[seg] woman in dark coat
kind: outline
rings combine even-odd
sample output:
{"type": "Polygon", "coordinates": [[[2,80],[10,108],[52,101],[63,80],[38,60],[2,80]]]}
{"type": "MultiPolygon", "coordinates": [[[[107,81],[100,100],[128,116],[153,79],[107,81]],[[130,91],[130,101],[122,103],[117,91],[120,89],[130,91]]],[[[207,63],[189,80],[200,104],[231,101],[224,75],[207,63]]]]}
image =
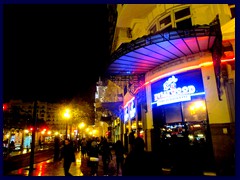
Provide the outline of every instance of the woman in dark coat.
{"type": "Polygon", "coordinates": [[[104,138],[102,144],[101,152],[102,156],[103,167],[104,175],[107,176],[108,176],[109,166],[110,160],[112,160],[112,156],[111,151],[109,146],[109,142],[108,144],[107,139],[104,138]]]}
{"type": "Polygon", "coordinates": [[[121,171],[123,170],[123,166],[124,158],[125,150],[123,144],[121,140],[117,140],[115,146],[116,163],[117,167],[117,177],[119,173],[119,169],[121,166],[121,171]]]}
{"type": "Polygon", "coordinates": [[[98,145],[96,141],[97,140],[93,140],[91,143],[91,145],[89,151],[89,164],[91,168],[91,175],[93,176],[97,176],[98,168],[99,159],[98,158],[99,154],[99,150],[98,145]]]}
{"type": "Polygon", "coordinates": [[[61,150],[61,154],[60,159],[64,158],[64,162],[63,164],[65,176],[72,176],[69,172],[70,167],[72,162],[75,162],[76,158],[75,160],[75,155],[73,146],[69,139],[65,139],[63,148],[61,150]]]}

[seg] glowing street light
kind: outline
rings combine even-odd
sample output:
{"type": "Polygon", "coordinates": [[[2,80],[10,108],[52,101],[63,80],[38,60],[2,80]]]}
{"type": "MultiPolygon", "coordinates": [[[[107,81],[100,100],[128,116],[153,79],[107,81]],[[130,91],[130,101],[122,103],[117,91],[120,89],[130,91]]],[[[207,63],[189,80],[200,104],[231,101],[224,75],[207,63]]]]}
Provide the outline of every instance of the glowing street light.
{"type": "Polygon", "coordinates": [[[67,137],[68,125],[68,121],[70,118],[70,110],[68,109],[66,109],[63,115],[63,118],[66,119],[66,139],[67,137]]]}

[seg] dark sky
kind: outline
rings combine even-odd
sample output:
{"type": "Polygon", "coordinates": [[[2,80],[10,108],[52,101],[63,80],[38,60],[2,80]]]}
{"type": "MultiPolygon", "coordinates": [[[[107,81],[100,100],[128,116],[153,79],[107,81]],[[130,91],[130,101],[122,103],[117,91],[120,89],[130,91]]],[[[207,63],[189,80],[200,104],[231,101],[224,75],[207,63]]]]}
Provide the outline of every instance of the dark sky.
{"type": "Polygon", "coordinates": [[[3,81],[3,101],[7,102],[11,99],[21,99],[25,101],[32,101],[36,99],[43,101],[54,102],[71,99],[75,97],[82,97],[93,101],[96,82],[99,76],[103,73],[107,56],[107,26],[106,5],[87,4],[43,5],[27,5],[15,4],[13,5],[4,5],[4,23],[3,30],[4,36],[3,81]]]}

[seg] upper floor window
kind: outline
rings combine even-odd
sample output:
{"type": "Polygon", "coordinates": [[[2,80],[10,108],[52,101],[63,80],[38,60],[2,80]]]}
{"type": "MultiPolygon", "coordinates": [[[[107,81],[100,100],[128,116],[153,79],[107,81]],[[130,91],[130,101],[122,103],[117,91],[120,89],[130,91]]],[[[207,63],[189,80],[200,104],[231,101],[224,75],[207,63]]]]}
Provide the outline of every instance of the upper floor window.
{"type": "Polygon", "coordinates": [[[186,8],[182,10],[175,12],[175,20],[177,20],[185,17],[190,15],[190,8],[188,8],[190,7],[186,8]]]}
{"type": "Polygon", "coordinates": [[[189,18],[178,22],[176,22],[176,25],[177,29],[188,29],[192,27],[192,25],[191,18],[189,18]]]}
{"type": "Polygon", "coordinates": [[[158,31],[165,32],[171,31],[173,28],[182,29],[188,29],[192,27],[191,14],[190,7],[186,7],[183,9],[173,9],[165,15],[161,17],[158,19],[158,23],[153,26],[149,29],[150,33],[154,33],[158,31]]]}
{"type": "Polygon", "coordinates": [[[235,4],[228,4],[231,12],[231,17],[232,15],[231,19],[235,18],[235,4]]]}
{"type": "Polygon", "coordinates": [[[155,24],[154,26],[150,28],[150,33],[153,34],[157,31],[157,28],[155,24]]]}
{"type": "Polygon", "coordinates": [[[171,22],[171,16],[170,15],[168,16],[161,20],[160,20],[159,24],[160,22],[160,28],[164,28],[162,27],[169,25],[171,22]]]}

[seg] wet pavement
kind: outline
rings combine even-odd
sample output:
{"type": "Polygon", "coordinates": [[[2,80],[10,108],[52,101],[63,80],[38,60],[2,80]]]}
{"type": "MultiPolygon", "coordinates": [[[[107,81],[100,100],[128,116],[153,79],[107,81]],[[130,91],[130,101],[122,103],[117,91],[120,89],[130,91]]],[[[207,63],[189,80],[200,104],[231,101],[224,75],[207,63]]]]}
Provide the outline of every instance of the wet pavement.
{"type": "MultiPolygon", "coordinates": [[[[29,166],[14,170],[6,174],[5,176],[59,176],[64,176],[63,161],[64,160],[60,161],[54,162],[53,158],[36,164],[33,165],[34,169],[31,174],[31,175],[29,173],[29,166]]],[[[89,167],[87,167],[87,158],[85,157],[81,157],[81,153],[79,152],[75,152],[76,158],[76,162],[71,165],[69,172],[74,176],[91,176],[89,167]]],[[[116,176],[116,157],[113,153],[112,158],[112,159],[109,165],[109,176],[116,176]]],[[[98,175],[99,176],[103,176],[103,166],[101,156],[99,156],[98,175]]],[[[120,177],[121,175],[121,171],[119,175],[120,177]]]]}

